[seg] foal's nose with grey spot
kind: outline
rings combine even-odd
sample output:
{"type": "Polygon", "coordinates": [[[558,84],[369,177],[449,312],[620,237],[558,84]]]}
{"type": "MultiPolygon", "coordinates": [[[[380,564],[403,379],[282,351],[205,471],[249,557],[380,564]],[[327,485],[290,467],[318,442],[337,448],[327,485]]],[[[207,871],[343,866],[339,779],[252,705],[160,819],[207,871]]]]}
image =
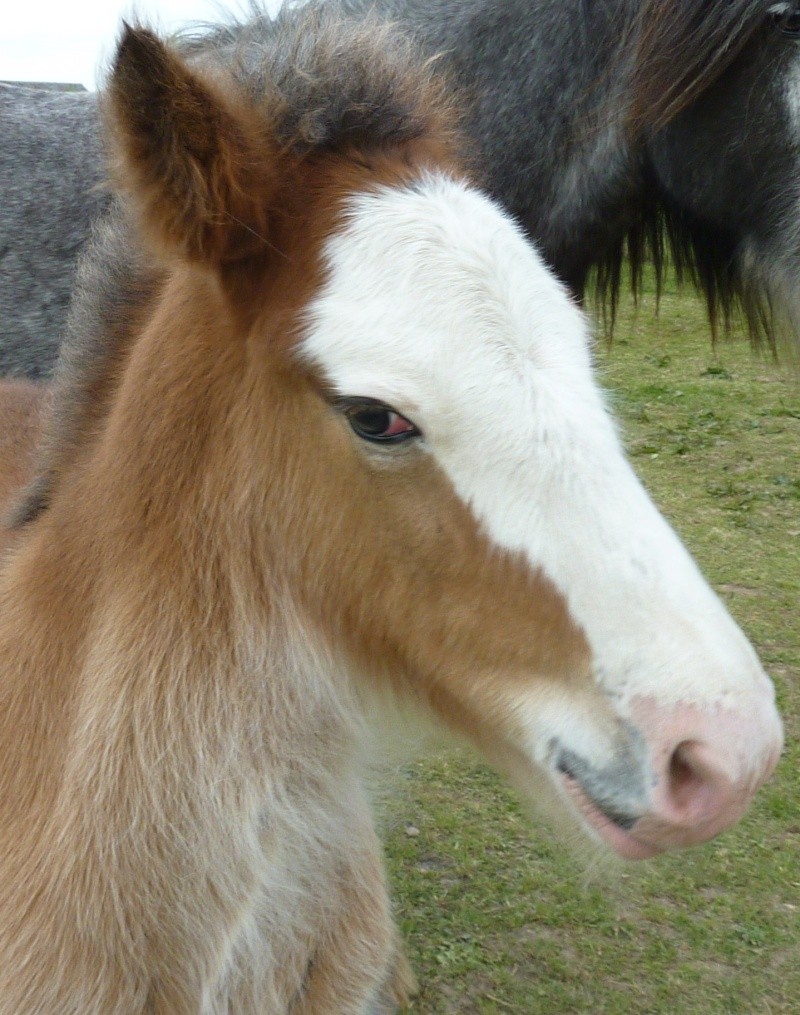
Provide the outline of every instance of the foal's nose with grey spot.
{"type": "Polygon", "coordinates": [[[594,805],[617,827],[627,830],[632,829],[638,820],[648,809],[652,777],[648,778],[650,768],[647,749],[644,739],[638,731],[628,724],[626,729],[629,739],[617,750],[609,763],[601,767],[594,766],[584,757],[566,747],[561,747],[556,754],[556,766],[558,771],[578,784],[594,805]]]}
{"type": "Polygon", "coordinates": [[[772,774],[780,756],[783,742],[782,724],[774,703],[772,688],[764,678],[768,693],[754,693],[733,707],[682,704],[667,706],[646,697],[632,700],[632,713],[639,728],[647,731],[655,778],[651,809],[636,825],[635,836],[664,850],[706,841],[736,822],[743,815],[756,792],[772,774]]]}
{"type": "Polygon", "coordinates": [[[782,727],[771,697],[754,695],[748,707],[728,708],[682,704],[667,706],[648,698],[633,699],[631,711],[636,725],[628,722],[624,727],[626,737],[609,762],[599,766],[571,749],[557,744],[554,762],[578,808],[601,835],[618,853],[631,859],[642,858],[669,849],[704,842],[736,822],[746,810],[756,790],[772,775],[782,747],[782,727]]]}

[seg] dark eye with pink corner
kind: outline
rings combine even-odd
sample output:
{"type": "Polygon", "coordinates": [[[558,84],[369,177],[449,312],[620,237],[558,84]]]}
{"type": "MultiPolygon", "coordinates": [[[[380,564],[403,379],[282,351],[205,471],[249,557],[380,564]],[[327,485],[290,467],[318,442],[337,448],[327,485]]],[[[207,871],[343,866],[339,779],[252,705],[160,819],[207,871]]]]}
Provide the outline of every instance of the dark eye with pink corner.
{"type": "Polygon", "coordinates": [[[421,436],[421,432],[414,423],[399,413],[390,406],[377,400],[364,397],[344,397],[337,402],[338,406],[345,416],[353,432],[360,438],[369,442],[387,445],[396,445],[421,436]]]}

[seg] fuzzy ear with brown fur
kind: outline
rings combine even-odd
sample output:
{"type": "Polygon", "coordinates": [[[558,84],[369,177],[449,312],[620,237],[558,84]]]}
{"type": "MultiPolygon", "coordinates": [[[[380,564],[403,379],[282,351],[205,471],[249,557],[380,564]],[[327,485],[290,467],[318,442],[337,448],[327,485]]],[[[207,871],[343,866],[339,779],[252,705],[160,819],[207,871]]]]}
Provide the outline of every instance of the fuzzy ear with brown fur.
{"type": "Polygon", "coordinates": [[[267,246],[271,199],[276,189],[278,173],[277,153],[265,127],[243,100],[237,104],[216,81],[202,77],[147,29],[124,25],[107,90],[107,114],[115,144],[117,184],[127,191],[137,206],[146,235],[166,252],[211,265],[222,265],[254,253],[267,246]]]}

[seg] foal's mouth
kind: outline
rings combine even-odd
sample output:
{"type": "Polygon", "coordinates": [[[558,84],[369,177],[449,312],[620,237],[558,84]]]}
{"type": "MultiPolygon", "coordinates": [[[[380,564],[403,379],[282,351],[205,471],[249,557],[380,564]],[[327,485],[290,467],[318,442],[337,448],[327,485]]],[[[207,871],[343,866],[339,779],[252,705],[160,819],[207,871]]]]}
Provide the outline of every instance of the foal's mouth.
{"type": "Polygon", "coordinates": [[[559,775],[559,782],[580,818],[603,843],[621,857],[628,860],[649,859],[663,852],[663,848],[637,838],[634,832],[639,816],[617,810],[608,801],[600,801],[589,794],[566,760],[560,758],[555,769],[559,775]]]}

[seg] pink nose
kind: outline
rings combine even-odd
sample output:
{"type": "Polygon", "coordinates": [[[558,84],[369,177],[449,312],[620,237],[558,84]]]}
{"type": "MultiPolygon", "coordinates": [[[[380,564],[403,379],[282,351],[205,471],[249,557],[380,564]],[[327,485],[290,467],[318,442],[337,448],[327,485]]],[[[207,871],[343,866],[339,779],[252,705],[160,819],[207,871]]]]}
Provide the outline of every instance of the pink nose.
{"type": "Polygon", "coordinates": [[[667,707],[647,698],[638,699],[633,706],[634,721],[649,743],[655,777],[651,811],[636,823],[635,837],[660,849],[675,848],[705,841],[736,822],[746,810],[754,794],[773,772],[782,749],[782,727],[770,691],[734,709],[685,705],[667,707]]]}

